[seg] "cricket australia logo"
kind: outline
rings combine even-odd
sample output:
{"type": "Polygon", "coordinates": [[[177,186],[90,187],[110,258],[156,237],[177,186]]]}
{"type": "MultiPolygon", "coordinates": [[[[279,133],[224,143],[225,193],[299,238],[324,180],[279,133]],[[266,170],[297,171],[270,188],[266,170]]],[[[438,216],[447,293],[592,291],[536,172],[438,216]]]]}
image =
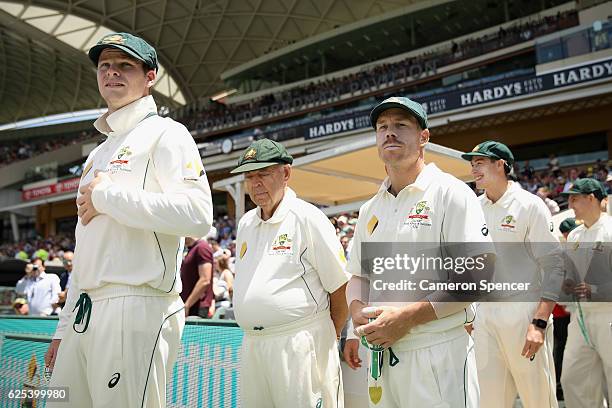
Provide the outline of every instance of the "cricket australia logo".
{"type": "Polygon", "coordinates": [[[124,157],[130,156],[132,153],[129,148],[129,146],[125,146],[120,149],[120,150],[117,157],[118,160],[122,159],[124,157]]]}
{"type": "Polygon", "coordinates": [[[417,229],[423,226],[430,227],[432,226],[431,217],[431,209],[428,205],[426,200],[424,200],[419,202],[413,207],[411,209],[405,221],[404,220],[404,225],[409,225],[416,229],[417,229]]]}
{"type": "Polygon", "coordinates": [[[117,158],[111,161],[108,169],[111,173],[115,173],[119,171],[130,172],[131,168],[129,158],[132,154],[131,150],[130,150],[129,146],[124,146],[117,152],[117,158]]]}
{"type": "Polygon", "coordinates": [[[515,217],[511,215],[504,216],[499,227],[500,231],[511,232],[515,232],[516,227],[516,223],[517,221],[515,217]]]}
{"type": "Polygon", "coordinates": [[[293,254],[293,248],[292,239],[285,232],[284,234],[280,234],[273,242],[269,254],[274,255],[289,254],[293,254]]]}

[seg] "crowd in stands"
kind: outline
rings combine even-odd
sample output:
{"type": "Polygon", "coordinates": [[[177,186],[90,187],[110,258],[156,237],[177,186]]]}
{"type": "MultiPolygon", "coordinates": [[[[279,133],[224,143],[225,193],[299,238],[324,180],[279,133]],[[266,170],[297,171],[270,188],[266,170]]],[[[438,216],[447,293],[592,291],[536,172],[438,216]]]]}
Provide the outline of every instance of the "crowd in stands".
{"type": "Polygon", "coordinates": [[[567,207],[567,198],[560,193],[567,191],[575,180],[579,178],[592,177],[602,182],[606,187],[608,194],[612,194],[612,167],[612,163],[599,160],[594,164],[588,166],[574,167],[564,169],[560,167],[558,158],[552,153],[549,158],[547,169],[536,172],[527,160],[522,166],[515,165],[514,172],[516,178],[521,184],[524,189],[541,197],[554,215],[567,207]]]}
{"type": "Polygon", "coordinates": [[[0,244],[0,261],[8,259],[18,259],[25,260],[37,258],[41,259],[46,265],[56,265],[61,266],[63,257],[65,251],[73,251],[75,244],[74,236],[59,235],[57,236],[50,236],[46,238],[38,237],[14,243],[4,243],[0,244]]]}
{"type": "Polygon", "coordinates": [[[6,166],[15,162],[31,158],[35,156],[56,150],[66,146],[80,142],[94,137],[98,133],[91,131],[83,131],[76,135],[73,134],[49,137],[41,137],[29,140],[11,140],[0,143],[0,167],[6,166]]]}
{"type": "Polygon", "coordinates": [[[273,104],[291,104],[296,100],[306,101],[315,99],[321,94],[333,88],[339,96],[351,92],[354,84],[379,83],[381,78],[405,78],[411,67],[418,65],[422,67],[433,64],[437,67],[448,65],[525,41],[579,24],[575,10],[515,25],[478,38],[469,38],[460,42],[453,42],[449,45],[428,51],[416,57],[410,57],[394,63],[383,64],[341,77],[328,79],[299,86],[274,94],[267,94],[245,103],[237,103],[229,105],[214,103],[204,108],[192,107],[181,111],[186,113],[180,117],[177,112],[176,119],[181,121],[190,129],[198,128],[198,123],[231,123],[233,118],[240,117],[249,112],[251,117],[257,117],[264,107],[269,112],[273,104]]]}

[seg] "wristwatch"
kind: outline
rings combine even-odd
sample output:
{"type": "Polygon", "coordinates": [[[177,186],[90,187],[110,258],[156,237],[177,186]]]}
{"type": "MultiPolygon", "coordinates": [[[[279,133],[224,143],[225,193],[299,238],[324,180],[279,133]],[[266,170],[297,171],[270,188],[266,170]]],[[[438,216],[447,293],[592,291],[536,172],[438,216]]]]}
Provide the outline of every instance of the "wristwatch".
{"type": "Polygon", "coordinates": [[[547,325],[547,321],[542,319],[533,319],[531,323],[537,328],[544,330],[546,329],[547,325]]]}

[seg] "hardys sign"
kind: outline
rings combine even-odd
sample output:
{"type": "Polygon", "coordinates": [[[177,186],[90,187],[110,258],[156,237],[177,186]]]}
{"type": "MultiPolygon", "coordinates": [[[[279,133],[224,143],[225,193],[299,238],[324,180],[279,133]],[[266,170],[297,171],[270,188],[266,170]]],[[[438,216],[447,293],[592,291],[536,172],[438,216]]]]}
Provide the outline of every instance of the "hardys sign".
{"type": "Polygon", "coordinates": [[[339,119],[324,121],[308,126],[307,134],[303,135],[307,139],[316,138],[346,132],[351,130],[364,128],[369,126],[369,117],[367,113],[365,114],[362,113],[354,116],[344,117],[339,119]]]}
{"type": "Polygon", "coordinates": [[[416,96],[416,100],[421,102],[428,113],[432,114],[481,104],[565,87],[573,85],[612,77],[612,58],[610,58],[583,65],[534,76],[497,82],[485,87],[474,88],[467,90],[439,95],[432,98],[420,99],[416,96]]]}
{"type": "MultiPolygon", "coordinates": [[[[586,64],[539,75],[524,76],[519,79],[504,80],[491,83],[486,86],[473,87],[459,91],[439,94],[434,97],[422,97],[418,95],[407,95],[422,104],[429,115],[512,98],[565,87],[612,77],[612,58],[586,64]]],[[[342,133],[356,129],[361,129],[371,127],[368,114],[362,111],[344,115],[340,118],[328,119],[324,118],[314,123],[299,126],[295,129],[297,134],[302,134],[304,138],[310,139],[342,133]]]]}

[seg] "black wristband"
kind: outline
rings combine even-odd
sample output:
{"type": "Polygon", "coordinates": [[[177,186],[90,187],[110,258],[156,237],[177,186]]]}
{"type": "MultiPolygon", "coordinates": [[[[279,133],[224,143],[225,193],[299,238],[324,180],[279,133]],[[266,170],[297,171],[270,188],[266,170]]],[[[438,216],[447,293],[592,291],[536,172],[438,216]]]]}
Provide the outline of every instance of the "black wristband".
{"type": "Polygon", "coordinates": [[[534,319],[533,318],[532,323],[536,328],[539,328],[545,330],[547,327],[547,321],[542,319],[534,319]]]}

